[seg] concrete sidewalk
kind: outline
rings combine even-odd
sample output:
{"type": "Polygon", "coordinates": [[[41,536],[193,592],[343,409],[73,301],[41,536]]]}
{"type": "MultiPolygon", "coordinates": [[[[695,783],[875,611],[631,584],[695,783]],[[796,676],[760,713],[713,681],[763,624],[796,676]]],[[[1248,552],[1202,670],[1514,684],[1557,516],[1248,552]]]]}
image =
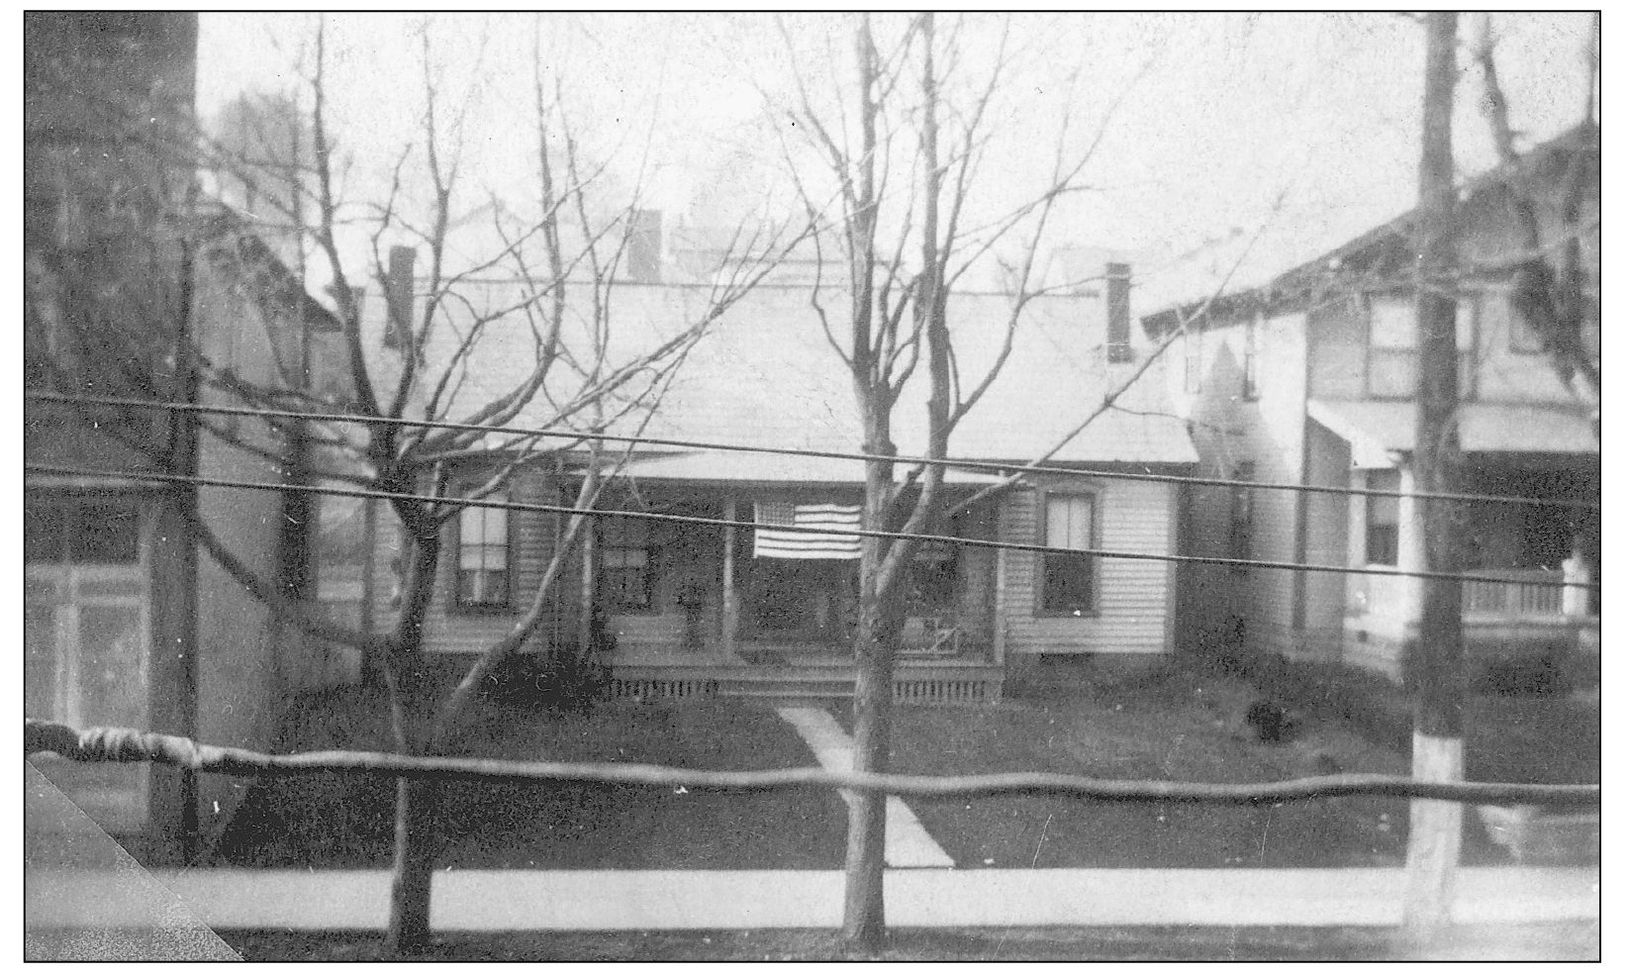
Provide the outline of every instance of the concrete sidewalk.
{"type": "MultiPolygon", "coordinates": [[[[954,861],[935,841],[901,798],[888,795],[886,803],[885,846],[885,865],[891,867],[955,867],[954,861]]],[[[814,707],[779,707],[776,712],[799,732],[822,767],[827,771],[848,772],[852,771],[852,741],[828,711],[814,707]]],[[[838,790],[851,807],[853,792],[844,789],[838,790]]]]}
{"type": "MultiPolygon", "coordinates": [[[[886,874],[887,922],[898,927],[1171,926],[1373,927],[1399,925],[1405,876],[1400,868],[1272,869],[1207,870],[900,870],[886,874]]],[[[563,871],[443,870],[434,877],[432,924],[445,931],[839,928],[844,879],[838,871],[563,871]]],[[[281,928],[295,930],[379,930],[385,927],[390,879],[387,871],[293,871],[200,869],[150,871],[152,879],[176,898],[161,914],[214,928],[281,928]]],[[[1453,920],[1464,926],[1599,919],[1599,868],[1482,867],[1461,869],[1453,920]]],[[[31,929],[144,927],[155,910],[151,898],[119,898],[104,871],[32,870],[25,872],[26,922],[31,929]]]]}

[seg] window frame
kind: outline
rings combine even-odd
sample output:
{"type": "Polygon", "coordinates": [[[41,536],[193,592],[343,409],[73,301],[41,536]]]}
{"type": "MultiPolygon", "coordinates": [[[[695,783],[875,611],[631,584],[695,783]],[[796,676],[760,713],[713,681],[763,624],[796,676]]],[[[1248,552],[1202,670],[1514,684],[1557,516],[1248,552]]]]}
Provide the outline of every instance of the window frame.
{"type": "MultiPolygon", "coordinates": [[[[1255,516],[1256,489],[1239,485],[1232,485],[1228,499],[1227,545],[1228,557],[1240,561],[1250,561],[1254,559],[1256,521],[1255,516]]],[[[1242,460],[1233,465],[1230,480],[1257,483],[1258,475],[1257,463],[1252,460],[1242,460]]],[[[1234,573],[1246,574],[1251,567],[1247,565],[1235,564],[1230,567],[1234,573]]]]}
{"type": "MultiPolygon", "coordinates": [[[[1399,563],[1400,498],[1363,495],[1363,565],[1397,567],[1399,563]],[[1376,561],[1373,556],[1373,533],[1375,528],[1387,528],[1392,533],[1389,545],[1393,552],[1391,561],[1376,561]],[[1380,503],[1395,505],[1393,521],[1382,524],[1374,524],[1375,505],[1380,503]]],[[[1366,490],[1400,491],[1400,471],[1393,468],[1376,468],[1365,471],[1363,486],[1366,490]],[[1393,473],[1393,483],[1385,484],[1378,483],[1379,477],[1393,473]]]]}
{"type": "MultiPolygon", "coordinates": [[[[464,518],[470,512],[478,511],[485,514],[498,509],[482,506],[463,506],[452,519],[451,547],[453,555],[452,594],[451,604],[456,611],[465,613],[510,612],[514,607],[516,560],[516,514],[506,506],[501,509],[504,517],[504,545],[505,559],[503,595],[501,599],[473,600],[464,597],[461,574],[465,571],[462,565],[464,518]]],[[[512,485],[506,485],[480,501],[487,502],[499,501],[505,505],[512,499],[512,485]]],[[[475,571],[486,572],[496,571],[483,568],[475,571]]]]}
{"type": "Polygon", "coordinates": [[[1259,333],[1263,324],[1263,315],[1256,313],[1245,320],[1243,327],[1243,340],[1242,397],[1245,401],[1255,401],[1259,399],[1259,333]]]}
{"type": "Polygon", "coordinates": [[[607,612],[617,615],[659,615],[662,609],[657,597],[657,566],[660,546],[656,536],[656,523],[647,519],[617,518],[623,527],[637,525],[644,533],[642,546],[616,545],[606,544],[606,528],[612,519],[597,517],[594,521],[594,584],[607,612]],[[644,599],[642,604],[622,602],[612,598],[606,583],[607,572],[612,570],[605,555],[613,549],[619,551],[641,551],[645,554],[642,566],[615,566],[616,571],[641,570],[644,599]]]}
{"type": "MultiPolygon", "coordinates": [[[[1036,553],[1034,596],[1034,613],[1037,618],[1097,618],[1101,611],[1101,586],[1100,557],[1084,556],[1084,562],[1088,567],[1088,605],[1083,608],[1052,608],[1047,604],[1048,582],[1051,559],[1063,557],[1049,552],[1036,553]]],[[[1050,515],[1049,507],[1053,499],[1085,499],[1091,504],[1088,547],[1099,548],[1101,527],[1101,507],[1102,491],[1098,488],[1073,488],[1042,488],[1036,492],[1036,544],[1048,547],[1050,515]]]]}

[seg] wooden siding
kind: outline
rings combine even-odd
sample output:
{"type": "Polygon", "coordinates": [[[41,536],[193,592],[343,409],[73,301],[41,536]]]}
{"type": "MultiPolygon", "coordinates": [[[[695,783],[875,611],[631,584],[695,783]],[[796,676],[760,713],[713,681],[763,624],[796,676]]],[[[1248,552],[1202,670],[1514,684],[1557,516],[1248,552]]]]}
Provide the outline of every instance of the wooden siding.
{"type": "MultiPolygon", "coordinates": [[[[1078,617],[1040,614],[1037,571],[1040,557],[1037,553],[1009,551],[1002,553],[1002,588],[997,597],[1005,654],[1062,653],[1161,653],[1170,649],[1166,636],[1167,617],[1174,607],[1166,564],[1151,560],[1098,559],[1096,565],[1096,614],[1078,617]]],[[[1093,491],[1097,499],[1097,546],[1105,549],[1157,553],[1174,553],[1171,512],[1177,493],[1174,485],[1126,481],[1093,481],[1081,477],[1041,486],[1093,491]]],[[[1038,539],[1038,491],[1027,489],[1011,493],[999,507],[999,538],[1033,544],[1038,539]]]]}
{"type": "MultiPolygon", "coordinates": [[[[1242,377],[1245,330],[1241,323],[1205,330],[1202,384],[1192,400],[1193,438],[1201,458],[1200,473],[1204,477],[1232,478],[1242,463],[1253,463],[1255,481],[1301,483],[1304,427],[1305,365],[1304,315],[1292,314],[1261,322],[1257,339],[1258,368],[1257,397],[1244,398],[1242,377]]],[[[1294,606],[1300,584],[1291,570],[1185,565],[1179,574],[1186,631],[1176,639],[1197,642],[1235,617],[1241,617],[1252,646],[1288,654],[1298,651],[1302,635],[1295,630],[1294,606]]],[[[1239,554],[1255,560],[1291,562],[1300,560],[1296,532],[1301,497],[1296,492],[1254,489],[1251,546],[1247,553],[1233,553],[1231,542],[1232,488],[1199,485],[1190,490],[1186,552],[1200,556],[1229,558],[1239,554]]]]}
{"type": "MultiPolygon", "coordinates": [[[[450,544],[443,547],[434,596],[425,621],[424,650],[445,653],[478,653],[507,634],[519,620],[541,582],[544,571],[554,550],[559,517],[551,513],[511,512],[511,577],[509,608],[459,608],[454,600],[457,552],[450,544]]],[[[561,503],[549,478],[540,472],[525,471],[514,478],[509,499],[519,502],[552,504],[561,503]]],[[[575,641],[573,598],[562,602],[556,597],[548,619],[533,641],[538,648],[550,641],[575,641]]],[[[397,610],[387,604],[393,576],[387,557],[379,575],[384,604],[376,621],[387,626],[397,610]]],[[[575,594],[581,574],[574,557],[562,574],[556,592],[575,594]]],[[[380,519],[380,536],[389,536],[400,530],[386,509],[380,519]]]]}

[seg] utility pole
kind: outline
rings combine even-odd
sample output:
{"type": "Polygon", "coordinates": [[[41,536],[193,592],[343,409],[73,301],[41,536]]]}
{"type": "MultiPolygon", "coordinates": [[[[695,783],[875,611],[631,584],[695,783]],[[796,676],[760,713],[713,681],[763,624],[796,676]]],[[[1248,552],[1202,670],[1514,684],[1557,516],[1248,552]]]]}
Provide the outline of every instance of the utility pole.
{"type": "MultiPolygon", "coordinates": [[[[1428,493],[1460,491],[1461,454],[1456,419],[1457,405],[1455,194],[1453,184],[1451,129],[1456,61],[1456,13],[1445,11],[1428,13],[1417,237],[1416,297],[1418,338],[1416,440],[1412,459],[1417,490],[1428,493]]],[[[1417,780],[1461,781],[1464,773],[1463,724],[1464,683],[1460,580],[1435,576],[1423,580],[1418,640],[1412,662],[1416,688],[1412,773],[1417,780]]],[[[1457,803],[1414,799],[1411,806],[1404,919],[1409,938],[1422,942],[1433,939],[1451,920],[1451,905],[1461,845],[1463,807],[1457,803]]],[[[1433,497],[1419,500],[1426,571],[1457,574],[1462,566],[1456,504],[1433,497]]]]}

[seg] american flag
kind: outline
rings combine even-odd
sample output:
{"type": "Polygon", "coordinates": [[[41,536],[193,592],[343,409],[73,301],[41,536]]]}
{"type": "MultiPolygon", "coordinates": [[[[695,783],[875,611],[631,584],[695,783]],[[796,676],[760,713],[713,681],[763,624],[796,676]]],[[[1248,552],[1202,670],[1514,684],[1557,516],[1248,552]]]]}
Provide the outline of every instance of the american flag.
{"type": "Polygon", "coordinates": [[[798,504],[791,502],[774,501],[755,503],[755,523],[754,556],[758,558],[816,559],[858,559],[860,555],[860,539],[858,535],[840,534],[820,534],[775,530],[788,527],[836,530],[858,530],[861,523],[861,506],[832,504],[798,504]]]}

